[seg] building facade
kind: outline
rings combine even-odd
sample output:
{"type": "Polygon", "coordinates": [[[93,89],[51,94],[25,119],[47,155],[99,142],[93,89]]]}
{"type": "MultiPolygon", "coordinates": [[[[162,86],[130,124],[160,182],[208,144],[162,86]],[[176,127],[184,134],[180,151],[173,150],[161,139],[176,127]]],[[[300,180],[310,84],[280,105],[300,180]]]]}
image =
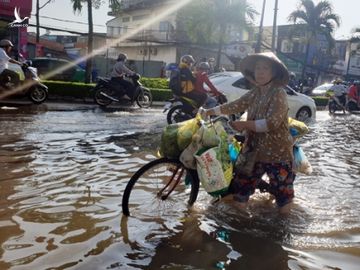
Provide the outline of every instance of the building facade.
{"type": "Polygon", "coordinates": [[[165,9],[177,1],[169,0],[161,1],[157,0],[153,1],[139,0],[124,0],[121,2],[123,12],[118,16],[107,22],[107,37],[109,41],[110,48],[109,53],[110,57],[116,58],[119,52],[126,52],[129,58],[135,60],[174,62],[176,61],[176,47],[172,45],[176,40],[176,14],[169,15],[161,20],[150,25],[144,29],[138,31],[139,27],[157,18],[161,10],[165,9]]]}
{"type": "Polygon", "coordinates": [[[347,45],[347,47],[345,59],[346,72],[345,73],[347,78],[349,79],[353,79],[360,80],[360,33],[356,33],[348,40],[347,45]]]}
{"type": "MultiPolygon", "coordinates": [[[[155,69],[159,70],[166,64],[177,63],[182,55],[187,54],[192,54],[197,60],[204,59],[215,58],[217,54],[217,47],[213,48],[195,45],[191,43],[185,31],[185,27],[178,17],[178,13],[174,13],[158,20],[160,14],[178,2],[177,0],[122,0],[122,13],[111,20],[107,22],[107,36],[109,40],[108,44],[110,57],[116,58],[119,52],[127,53],[129,59],[133,60],[137,63],[138,70],[141,74],[154,76],[154,74],[146,74],[151,68],[145,68],[150,63],[156,66],[155,69]],[[142,28],[145,23],[147,26],[142,28]],[[141,31],[137,31],[140,27],[141,31]]],[[[224,53],[221,57],[221,65],[228,69],[234,69],[234,65],[224,53]]],[[[242,38],[242,34],[236,33],[236,39],[242,38]]],[[[227,49],[232,50],[232,47],[227,49]]]]}

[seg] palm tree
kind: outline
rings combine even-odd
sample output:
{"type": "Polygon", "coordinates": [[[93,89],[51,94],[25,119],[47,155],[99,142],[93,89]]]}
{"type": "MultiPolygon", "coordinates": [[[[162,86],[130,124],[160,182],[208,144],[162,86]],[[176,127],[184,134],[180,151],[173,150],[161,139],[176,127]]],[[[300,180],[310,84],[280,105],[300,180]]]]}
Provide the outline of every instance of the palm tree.
{"type": "MultiPolygon", "coordinates": [[[[87,6],[88,16],[88,38],[87,43],[88,51],[88,55],[91,55],[93,50],[93,35],[94,37],[93,28],[93,23],[92,8],[99,8],[102,2],[102,0],[71,0],[73,7],[74,12],[79,11],[77,12],[81,12],[84,3],[86,2],[87,6]]],[[[92,61],[92,57],[87,57],[86,63],[85,76],[85,83],[89,83],[91,81],[92,61]]],[[[109,5],[113,10],[117,10],[120,6],[120,0],[109,0],[109,5]]]]}
{"type": "Polygon", "coordinates": [[[310,46],[312,43],[316,43],[316,39],[318,35],[323,35],[328,42],[330,49],[334,46],[335,42],[332,36],[334,32],[335,28],[340,26],[340,18],[337,14],[333,13],[333,8],[330,2],[326,0],[320,1],[317,5],[311,0],[300,0],[300,3],[298,9],[292,12],[288,17],[288,21],[293,22],[295,27],[294,32],[299,30],[306,33],[306,58],[305,62],[303,66],[302,74],[302,78],[304,78],[307,62],[309,55],[310,46]]]}
{"type": "Polygon", "coordinates": [[[210,44],[215,42],[218,46],[217,53],[217,61],[216,66],[219,67],[223,46],[228,36],[228,26],[235,26],[240,29],[249,29],[258,13],[255,9],[244,0],[200,0],[195,1],[183,10],[181,15],[182,19],[181,20],[185,22],[185,28],[188,35],[193,42],[204,43],[210,44]]]}

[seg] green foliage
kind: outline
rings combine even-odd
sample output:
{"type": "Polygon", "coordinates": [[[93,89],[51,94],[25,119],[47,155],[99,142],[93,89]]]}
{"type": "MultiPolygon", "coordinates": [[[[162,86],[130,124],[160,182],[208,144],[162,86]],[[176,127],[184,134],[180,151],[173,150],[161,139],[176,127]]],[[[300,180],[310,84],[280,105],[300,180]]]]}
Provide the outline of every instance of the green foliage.
{"type": "Polygon", "coordinates": [[[224,1],[214,0],[197,0],[199,1],[194,1],[179,12],[179,21],[184,23],[186,33],[191,40],[191,41],[202,44],[218,44],[223,35],[228,35],[228,31],[224,31],[228,25],[237,27],[239,31],[247,29],[253,22],[257,13],[255,9],[245,1],[241,0],[224,1]]]}
{"type": "MultiPolygon", "coordinates": [[[[49,88],[49,94],[50,98],[60,98],[64,97],[83,98],[81,99],[88,98],[92,98],[90,90],[95,87],[95,84],[89,84],[74,82],[52,81],[46,81],[42,82],[49,88]]],[[[142,78],[144,86],[150,89],[153,96],[153,101],[165,101],[171,98],[172,94],[170,90],[165,87],[164,84],[165,79],[157,78],[159,79],[153,78],[142,78]]]]}
{"type": "Polygon", "coordinates": [[[156,101],[165,101],[170,99],[174,96],[173,95],[171,91],[172,90],[166,89],[157,89],[151,88],[151,92],[153,96],[153,100],[156,101]]]}
{"type": "MultiPolygon", "coordinates": [[[[90,91],[96,84],[89,84],[74,82],[52,81],[45,81],[43,82],[49,89],[49,96],[53,99],[66,97],[81,98],[81,99],[88,98],[92,98],[90,91]]],[[[142,78],[143,86],[150,88],[154,101],[165,101],[173,97],[171,90],[164,88],[160,87],[156,87],[156,85],[160,86],[164,83],[165,79],[157,78],[142,78]]],[[[329,98],[322,96],[317,97],[313,97],[317,107],[318,106],[323,107],[327,105],[329,98]]]]}
{"type": "Polygon", "coordinates": [[[317,107],[323,107],[327,106],[329,98],[327,97],[321,96],[317,96],[319,97],[312,97],[314,100],[317,107]]]}
{"type": "Polygon", "coordinates": [[[78,98],[84,98],[90,96],[90,90],[96,85],[94,84],[89,84],[74,82],[52,81],[46,81],[42,82],[49,88],[49,95],[52,96],[62,96],[78,98]]]}
{"type": "Polygon", "coordinates": [[[146,78],[142,77],[141,80],[140,80],[143,85],[148,88],[169,89],[169,83],[167,79],[161,78],[146,78]]]}
{"type": "MultiPolygon", "coordinates": [[[[74,12],[78,11],[79,13],[81,12],[83,7],[83,3],[88,2],[88,0],[71,0],[73,6],[73,10],[74,12]]],[[[91,2],[92,7],[96,9],[100,8],[101,4],[105,1],[101,0],[90,0],[91,2]]],[[[120,4],[119,0],[109,0],[109,6],[117,8],[120,4]]]]}

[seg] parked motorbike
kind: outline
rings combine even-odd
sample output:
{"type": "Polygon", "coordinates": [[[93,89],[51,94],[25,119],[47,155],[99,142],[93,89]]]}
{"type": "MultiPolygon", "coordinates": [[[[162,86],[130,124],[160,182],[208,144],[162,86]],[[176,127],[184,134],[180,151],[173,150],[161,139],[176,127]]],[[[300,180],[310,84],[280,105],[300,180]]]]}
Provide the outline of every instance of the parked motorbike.
{"type": "Polygon", "coordinates": [[[333,95],[329,96],[328,107],[329,112],[330,114],[334,114],[337,111],[341,111],[345,113],[345,109],[347,108],[346,99],[346,94],[341,95],[343,96],[338,97],[339,102],[340,100],[341,107],[335,99],[335,96],[333,95]]]}
{"type": "MultiPolygon", "coordinates": [[[[194,118],[197,112],[198,107],[195,101],[186,97],[174,95],[174,97],[167,102],[164,106],[163,113],[167,113],[167,123],[170,124],[182,122],[190,119],[194,118]]],[[[215,97],[217,100],[217,104],[222,104],[227,102],[226,97],[223,95],[215,97]]],[[[203,106],[206,107],[206,104],[203,106]]]]}
{"type": "Polygon", "coordinates": [[[360,102],[357,102],[353,100],[350,100],[347,105],[347,110],[350,112],[356,112],[360,111],[360,102]]]}
{"type": "Polygon", "coordinates": [[[125,79],[132,83],[131,89],[125,89],[124,94],[122,92],[119,97],[119,92],[116,86],[112,85],[110,82],[110,78],[98,78],[98,82],[93,90],[94,92],[94,102],[100,106],[105,107],[109,105],[114,102],[124,104],[133,104],[135,101],[139,107],[146,108],[151,107],[153,99],[150,89],[144,87],[140,82],[140,76],[137,74],[132,76],[127,76],[123,79],[125,79]],[[134,95],[133,99],[129,98],[134,95]]]}
{"type": "Polygon", "coordinates": [[[10,66],[9,69],[13,70],[19,74],[21,82],[19,86],[15,87],[11,81],[10,77],[6,76],[0,79],[0,100],[3,97],[27,97],[35,104],[41,104],[47,99],[48,95],[48,87],[41,83],[37,73],[37,69],[31,66],[31,61],[28,62],[20,68],[19,66],[18,70],[15,66],[10,66]],[[17,92],[16,88],[20,89],[17,92]]]}

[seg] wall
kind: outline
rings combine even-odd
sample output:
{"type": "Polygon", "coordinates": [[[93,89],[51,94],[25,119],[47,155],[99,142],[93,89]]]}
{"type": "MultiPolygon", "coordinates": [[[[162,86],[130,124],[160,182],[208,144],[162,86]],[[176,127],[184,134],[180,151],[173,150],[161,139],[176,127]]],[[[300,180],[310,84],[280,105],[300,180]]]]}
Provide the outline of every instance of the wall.
{"type": "Polygon", "coordinates": [[[5,16],[14,17],[14,11],[15,7],[21,8],[20,9],[20,17],[23,18],[26,16],[29,18],[32,10],[32,0],[1,0],[0,3],[0,16],[5,16]]]}
{"type": "MultiPolygon", "coordinates": [[[[19,14],[21,18],[30,17],[32,9],[32,0],[1,0],[0,3],[0,38],[7,38],[11,40],[14,44],[17,51],[21,53],[24,57],[28,57],[27,44],[27,27],[9,27],[8,23],[12,22],[15,19],[14,14],[15,7],[19,9],[19,14]]],[[[24,23],[28,23],[25,20],[24,23]]]]}

